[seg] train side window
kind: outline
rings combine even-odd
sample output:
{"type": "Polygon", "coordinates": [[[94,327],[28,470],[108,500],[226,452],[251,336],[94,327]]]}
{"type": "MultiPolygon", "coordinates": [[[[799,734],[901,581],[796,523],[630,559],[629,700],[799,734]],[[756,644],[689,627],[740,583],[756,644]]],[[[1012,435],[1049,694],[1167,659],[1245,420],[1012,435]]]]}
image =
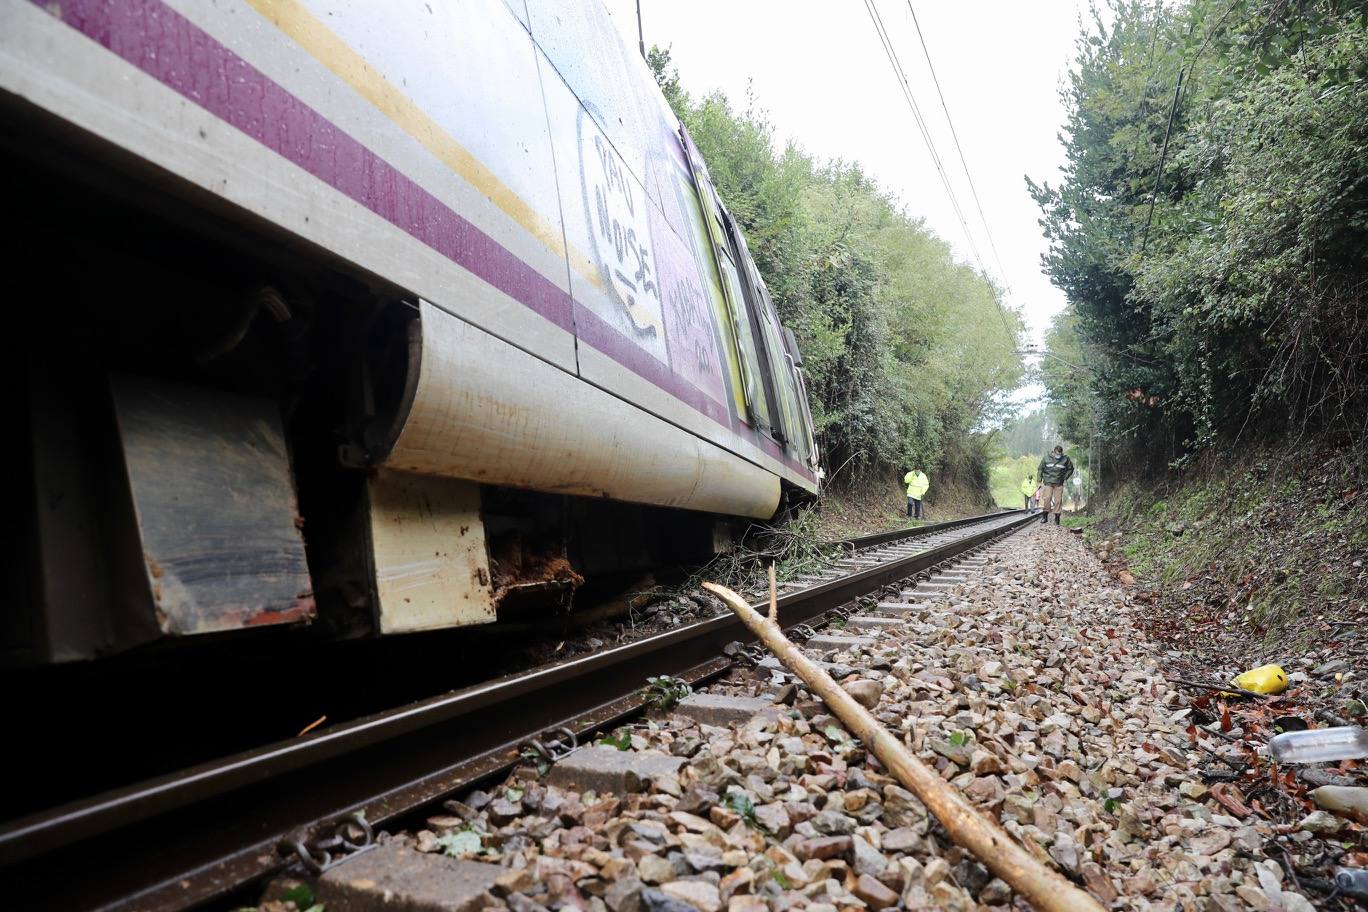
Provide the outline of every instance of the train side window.
{"type": "Polygon", "coordinates": [[[748,398],[752,414],[752,423],[767,432],[771,431],[773,423],[768,397],[762,383],[757,383],[755,378],[763,378],[765,373],[760,362],[751,324],[748,318],[747,298],[731,245],[720,246],[719,264],[732,299],[736,304],[736,312],[733,317],[746,382],[748,398]]]}
{"type": "Polygon", "coordinates": [[[795,383],[799,407],[803,422],[803,432],[801,436],[801,455],[810,466],[816,466],[815,451],[815,427],[810,409],[803,369],[802,356],[793,330],[786,326],[781,326],[787,361],[795,383]]]}
{"type": "Polygon", "coordinates": [[[796,454],[807,459],[807,436],[804,432],[799,401],[800,392],[795,368],[784,343],[781,326],[771,299],[760,285],[762,305],[757,314],[773,373],[776,396],[785,431],[785,441],[796,454]]]}
{"type": "Polygon", "coordinates": [[[751,265],[733,222],[725,212],[705,166],[698,157],[686,129],[681,125],[680,134],[683,150],[693,175],[698,198],[704,210],[703,217],[722,282],[730,322],[736,347],[746,402],[748,424],[772,436],[776,435],[775,421],[778,408],[767,358],[756,340],[757,326],[753,320],[755,292],[751,265]]]}

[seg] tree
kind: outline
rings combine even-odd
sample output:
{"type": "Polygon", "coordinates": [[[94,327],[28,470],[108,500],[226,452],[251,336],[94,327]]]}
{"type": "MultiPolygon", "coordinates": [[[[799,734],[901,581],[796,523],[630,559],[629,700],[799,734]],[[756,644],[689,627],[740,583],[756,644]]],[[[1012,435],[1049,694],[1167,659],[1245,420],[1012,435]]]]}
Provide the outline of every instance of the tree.
{"type": "Polygon", "coordinates": [[[776,152],[772,125],[752,104],[739,113],[721,93],[694,101],[681,88],[668,51],[653,47],[648,59],[662,88],[703,155],[722,198],[743,229],[749,247],[783,322],[795,332],[803,355],[814,420],[829,474],[851,483],[912,463],[944,468],[971,466],[986,487],[986,453],[973,434],[1000,407],[1001,393],[1016,386],[1022,371],[1016,349],[1021,327],[1019,315],[1002,307],[1001,290],[984,276],[953,258],[949,245],[929,232],[855,163],[817,161],[793,144],[776,152]]]}
{"type": "Polygon", "coordinates": [[[1335,0],[1197,0],[1175,7],[1114,0],[1109,25],[1098,14],[1084,31],[1064,95],[1070,113],[1064,136],[1068,163],[1060,186],[1030,184],[1050,247],[1043,264],[1068,299],[1068,315],[1051,330],[1051,349],[1073,346],[1093,368],[1088,382],[1051,366],[1044,370],[1050,401],[1070,437],[1085,418],[1137,457],[1155,456],[1160,466],[1226,436],[1363,425],[1368,418],[1365,369],[1368,340],[1368,4],[1335,0]]]}

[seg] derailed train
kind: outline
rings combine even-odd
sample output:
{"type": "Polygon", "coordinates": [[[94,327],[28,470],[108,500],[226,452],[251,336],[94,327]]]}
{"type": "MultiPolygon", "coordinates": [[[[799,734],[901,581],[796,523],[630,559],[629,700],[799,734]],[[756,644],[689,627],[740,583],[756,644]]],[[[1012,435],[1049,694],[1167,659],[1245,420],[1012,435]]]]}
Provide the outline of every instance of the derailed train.
{"type": "Polygon", "coordinates": [[[706,167],[637,54],[625,48],[598,0],[390,0],[63,0],[62,4],[8,0],[0,4],[0,145],[10,222],[11,356],[3,364],[21,428],[9,554],[21,556],[4,625],[6,665],[68,661],[265,625],[309,626],[309,636],[354,638],[486,623],[519,599],[725,548],[729,527],[815,493],[821,476],[796,344],[779,320],[735,222],[721,204],[706,167]]]}

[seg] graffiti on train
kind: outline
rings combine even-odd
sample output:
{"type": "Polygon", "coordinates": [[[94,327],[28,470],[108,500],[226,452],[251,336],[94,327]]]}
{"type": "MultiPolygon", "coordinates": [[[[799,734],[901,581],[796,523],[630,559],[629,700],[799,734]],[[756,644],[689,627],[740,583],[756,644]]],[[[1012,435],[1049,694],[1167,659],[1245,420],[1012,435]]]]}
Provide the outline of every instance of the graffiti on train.
{"type": "MultiPolygon", "coordinates": [[[[661,304],[648,219],[649,202],[619,155],[591,118],[581,110],[578,127],[580,146],[580,173],[596,263],[608,295],[628,318],[627,325],[614,321],[619,328],[628,328],[639,343],[650,338],[662,343],[661,304]]],[[[663,356],[664,350],[657,350],[657,357],[663,356]]]]}
{"type": "MultiPolygon", "coordinates": [[[[725,402],[726,387],[709,300],[699,277],[696,252],[679,236],[593,118],[581,109],[578,126],[582,190],[594,257],[601,280],[615,314],[599,314],[661,361],[667,362],[674,373],[717,402],[725,402]]],[[[668,169],[656,155],[654,163],[668,169]]]]}

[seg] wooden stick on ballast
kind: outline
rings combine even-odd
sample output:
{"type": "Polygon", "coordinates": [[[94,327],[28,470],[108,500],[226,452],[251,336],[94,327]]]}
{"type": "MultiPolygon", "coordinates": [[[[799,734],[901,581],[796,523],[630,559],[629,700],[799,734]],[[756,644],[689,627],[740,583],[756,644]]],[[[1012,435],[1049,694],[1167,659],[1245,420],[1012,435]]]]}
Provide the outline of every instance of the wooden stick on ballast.
{"type": "Polygon", "coordinates": [[[833,679],[786,638],[776,622],[765,619],[733,591],[716,583],[703,583],[704,587],[721,599],[786,667],[802,679],[884,766],[932,812],[956,843],[973,853],[990,870],[1044,912],[1103,912],[1103,905],[1028,853],[995,822],[976,809],[964,795],[924,764],[833,679]]]}
{"type": "Polygon", "coordinates": [[[768,566],[769,596],[769,620],[777,624],[778,617],[777,598],[776,562],[771,560],[768,566]]]}

